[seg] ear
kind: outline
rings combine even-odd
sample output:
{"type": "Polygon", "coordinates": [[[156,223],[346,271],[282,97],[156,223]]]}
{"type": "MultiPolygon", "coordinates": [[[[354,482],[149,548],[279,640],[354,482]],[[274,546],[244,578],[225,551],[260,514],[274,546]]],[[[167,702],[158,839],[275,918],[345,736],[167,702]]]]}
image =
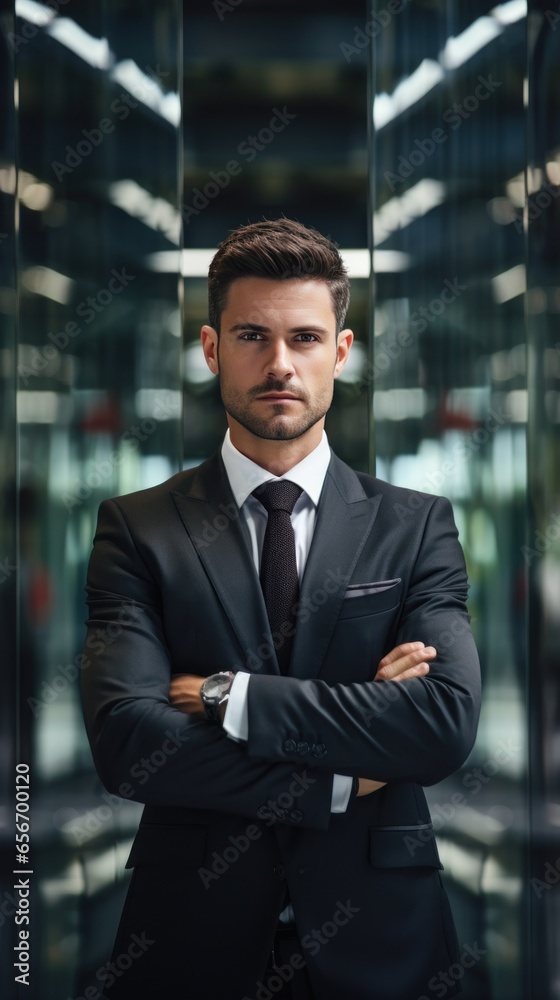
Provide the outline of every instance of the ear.
{"type": "Polygon", "coordinates": [[[338,334],[337,339],[337,358],[334,371],[334,377],[337,378],[344,367],[346,363],[348,356],[354,337],[353,332],[349,329],[345,329],[338,334]]]}
{"type": "Polygon", "coordinates": [[[218,334],[216,330],[207,324],[201,327],[201,342],[206,362],[211,372],[215,375],[219,374],[218,355],[218,334]]]}

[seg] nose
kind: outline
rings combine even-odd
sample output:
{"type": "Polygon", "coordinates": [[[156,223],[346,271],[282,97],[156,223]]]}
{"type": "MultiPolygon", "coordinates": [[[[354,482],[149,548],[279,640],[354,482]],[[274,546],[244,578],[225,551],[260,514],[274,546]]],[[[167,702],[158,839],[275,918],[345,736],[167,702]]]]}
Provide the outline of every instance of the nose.
{"type": "Polygon", "coordinates": [[[270,351],[265,362],[266,367],[265,376],[270,379],[283,380],[291,378],[294,374],[295,370],[288,346],[282,339],[279,339],[271,343],[270,351]]]}

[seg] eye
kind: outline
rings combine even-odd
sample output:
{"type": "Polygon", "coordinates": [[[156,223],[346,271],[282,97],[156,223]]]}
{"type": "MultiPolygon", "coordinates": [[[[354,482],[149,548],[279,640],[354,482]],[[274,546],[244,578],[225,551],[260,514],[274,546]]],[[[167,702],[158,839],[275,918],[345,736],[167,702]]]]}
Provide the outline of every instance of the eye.
{"type": "Polygon", "coordinates": [[[310,343],[318,339],[316,335],[309,333],[300,333],[295,339],[303,343],[310,343]]]}
{"type": "Polygon", "coordinates": [[[257,341],[263,339],[261,334],[257,332],[253,331],[248,331],[248,332],[241,334],[239,339],[247,341],[257,341]]]}

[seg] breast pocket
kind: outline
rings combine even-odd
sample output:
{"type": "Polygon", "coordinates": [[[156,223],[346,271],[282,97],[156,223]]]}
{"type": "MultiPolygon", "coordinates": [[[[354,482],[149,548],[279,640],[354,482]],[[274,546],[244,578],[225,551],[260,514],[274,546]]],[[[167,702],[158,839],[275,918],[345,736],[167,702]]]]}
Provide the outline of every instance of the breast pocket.
{"type": "Polygon", "coordinates": [[[349,585],[339,615],[339,620],[379,614],[397,607],[400,603],[402,587],[402,579],[397,579],[372,583],[349,585]]]}
{"type": "Polygon", "coordinates": [[[370,865],[375,868],[410,868],[423,867],[439,869],[443,868],[439,857],[432,822],[407,826],[381,827],[369,827],[369,857],[370,865]]]}
{"type": "Polygon", "coordinates": [[[379,662],[393,646],[401,604],[402,581],[398,579],[371,584],[358,584],[348,589],[340,610],[321,673],[321,678],[331,683],[373,680],[379,662]]]}

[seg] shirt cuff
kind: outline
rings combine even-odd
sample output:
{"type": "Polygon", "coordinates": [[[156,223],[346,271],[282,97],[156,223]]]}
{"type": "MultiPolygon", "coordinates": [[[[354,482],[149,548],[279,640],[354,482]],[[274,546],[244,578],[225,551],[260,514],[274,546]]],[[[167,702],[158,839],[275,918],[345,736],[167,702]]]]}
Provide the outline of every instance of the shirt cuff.
{"type": "Polygon", "coordinates": [[[347,809],[352,789],[353,780],[351,776],[334,774],[332,791],[331,806],[331,813],[344,813],[347,809]]]}
{"type": "Polygon", "coordinates": [[[246,672],[239,672],[235,676],[231,687],[223,722],[223,727],[229,737],[239,742],[248,740],[248,685],[251,675],[246,672]]]}

